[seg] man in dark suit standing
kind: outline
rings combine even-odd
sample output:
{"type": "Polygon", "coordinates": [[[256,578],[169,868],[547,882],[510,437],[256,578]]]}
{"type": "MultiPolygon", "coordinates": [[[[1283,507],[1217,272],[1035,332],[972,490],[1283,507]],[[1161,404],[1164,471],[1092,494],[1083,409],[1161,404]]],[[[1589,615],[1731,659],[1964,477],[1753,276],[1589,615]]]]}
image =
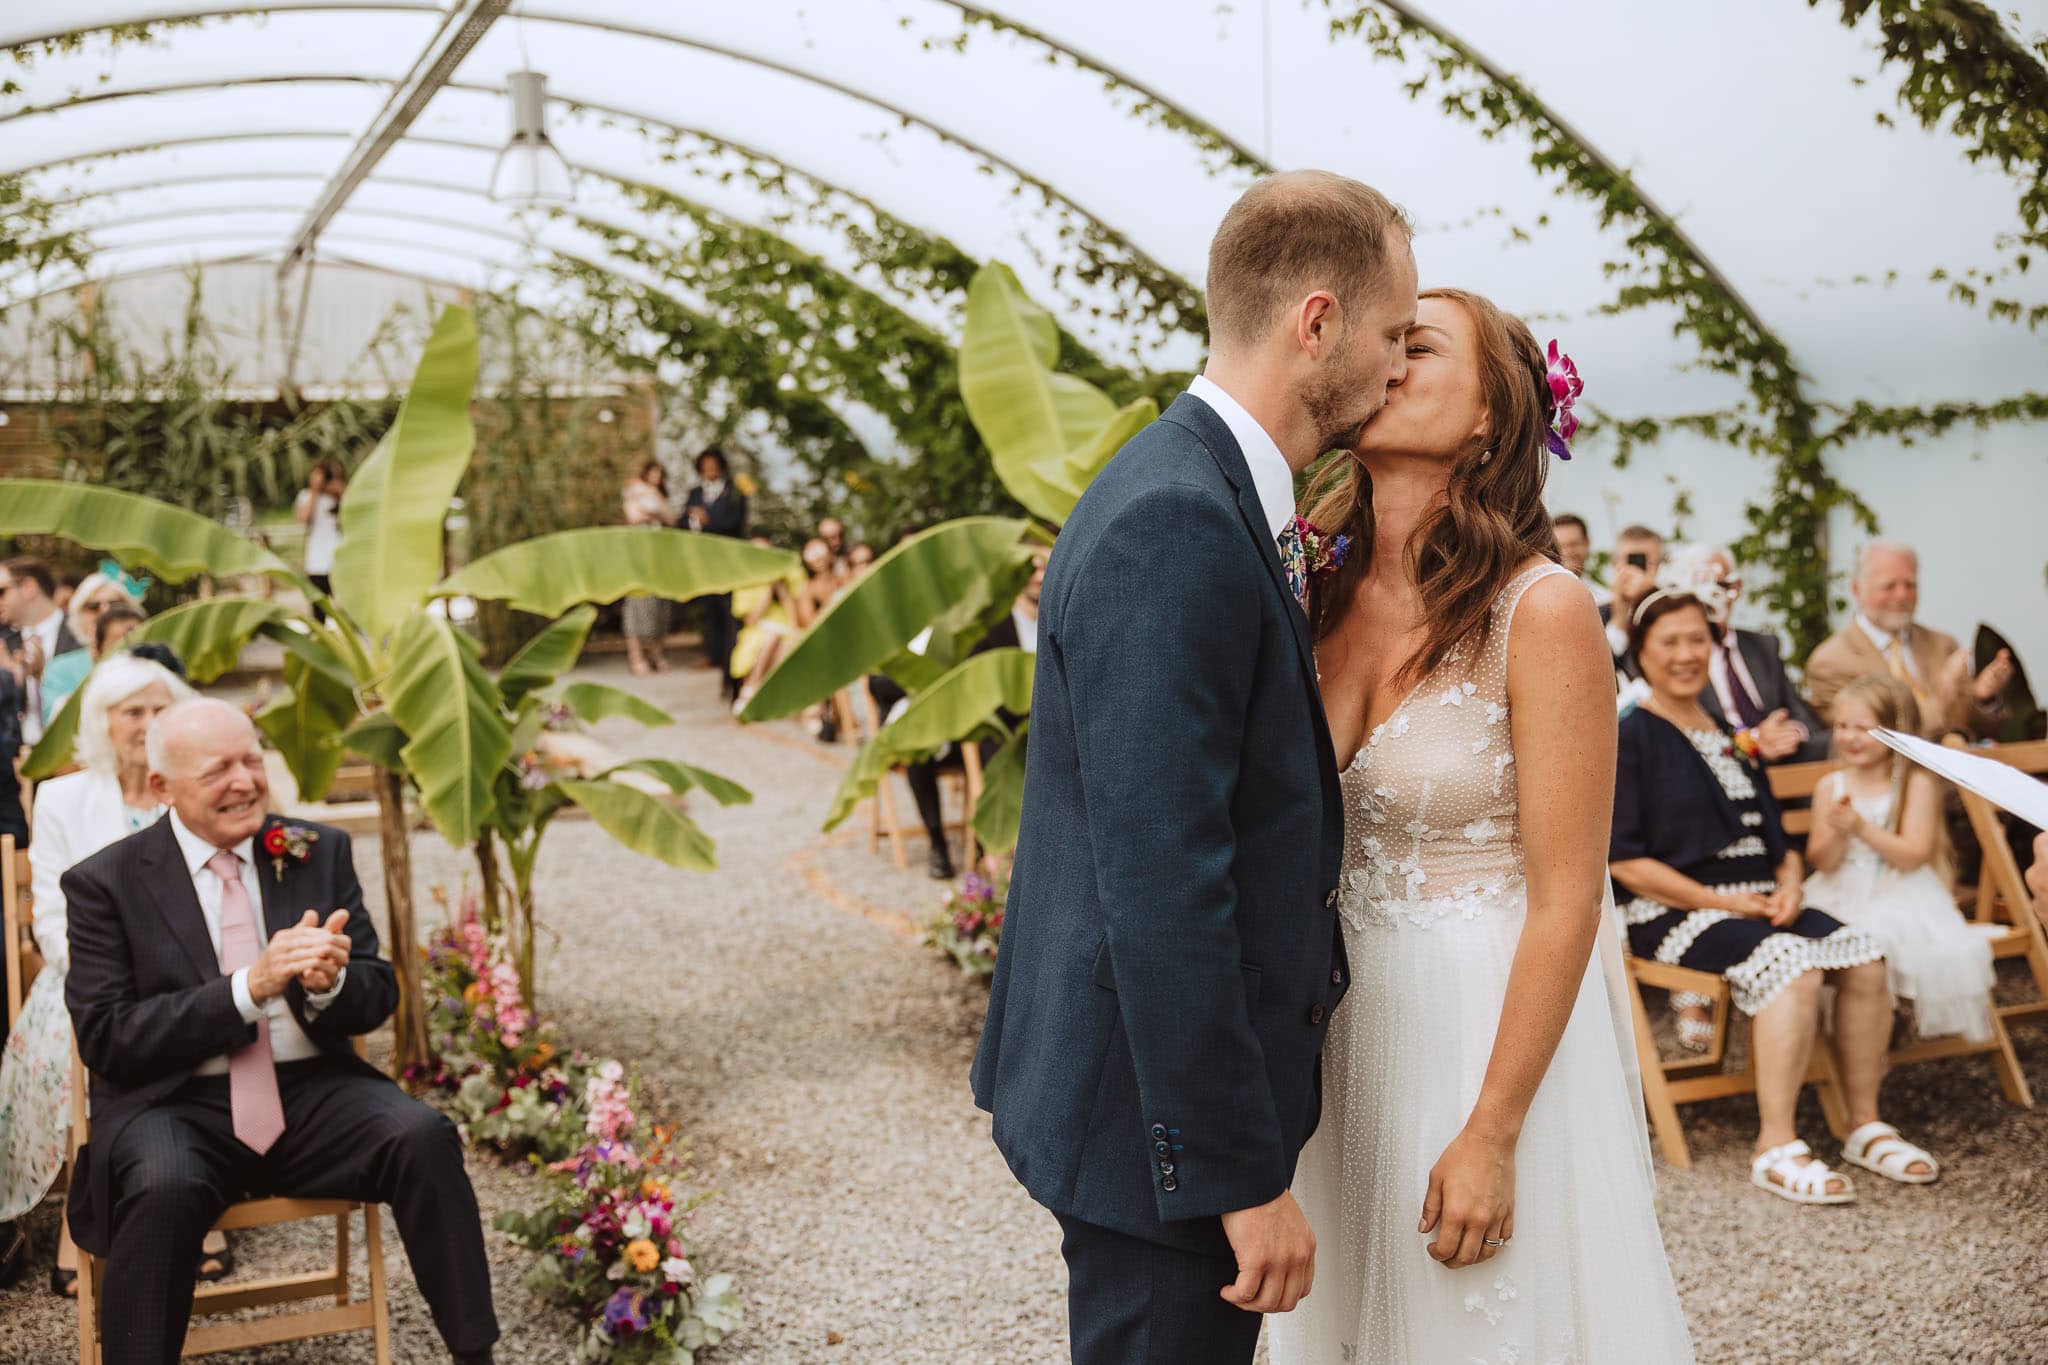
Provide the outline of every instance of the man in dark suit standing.
{"type": "Polygon", "coordinates": [[[65,991],[80,1054],[91,1073],[91,1139],[80,1151],[67,1206],[76,1243],[107,1260],[108,1291],[101,1327],[107,1365],[165,1365],[178,1360],[189,1316],[197,1256],[205,1232],[231,1201],[260,1194],[389,1202],[420,1286],[457,1362],[489,1361],[497,1333],[478,1211],[453,1125],[354,1055],[351,1038],[380,1026],[396,1006],[396,981],[365,910],[344,831],[268,818],[263,757],[253,725],[238,708],[202,698],[165,710],[148,735],[152,788],[172,813],[78,864],[63,876],[72,956],[65,991]]]}
{"type": "Polygon", "coordinates": [[[1212,349],[1204,377],[1114,457],[1065,522],[1044,580],[1022,824],[987,1021],[972,1074],[976,1102],[994,1114],[994,1138],[1019,1180],[1060,1219],[1070,1277],[1070,1336],[1077,1362],[1249,1362],[1264,1312],[1289,1311],[1311,1286],[1315,1239],[1287,1187],[1320,1111],[1318,1061],[1328,1019],[1348,980],[1334,908],[1343,831],[1340,791],[1314,673],[1291,477],[1324,451],[1349,447],[1402,372],[1417,290],[1408,223],[1370,187],[1324,172],[1296,172],[1259,181],[1228,212],[1212,245],[1207,282],[1212,349]]]}
{"type": "MultiPolygon", "coordinates": [[[[748,516],[748,499],[732,482],[729,465],[721,449],[713,445],[700,453],[694,465],[700,481],[686,495],[683,523],[688,530],[745,539],[748,516]]],[[[741,681],[730,676],[730,660],[737,633],[731,607],[731,594],[720,594],[702,598],[704,642],[707,662],[719,670],[723,697],[729,702],[737,696],[741,681]]]]}

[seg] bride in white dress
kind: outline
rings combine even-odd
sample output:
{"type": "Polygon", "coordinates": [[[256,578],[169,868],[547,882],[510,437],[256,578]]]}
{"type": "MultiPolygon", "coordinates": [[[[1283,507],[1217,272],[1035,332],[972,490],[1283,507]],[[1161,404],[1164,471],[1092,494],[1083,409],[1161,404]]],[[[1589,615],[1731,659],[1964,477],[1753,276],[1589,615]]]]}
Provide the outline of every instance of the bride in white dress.
{"type": "Polygon", "coordinates": [[[1421,299],[1406,372],[1346,466],[1319,482],[1310,520],[1353,536],[1354,558],[1317,587],[1318,661],[1346,799],[1347,846],[1339,905],[1353,979],[1325,1046],[1322,1122],[1301,1157],[1293,1190],[1319,1240],[1314,1290],[1293,1313],[1268,1319],[1275,1365],[1485,1362],[1489,1365],[1692,1361],[1691,1343],[1661,1242],[1606,866],[1617,747],[1611,661],[1589,593],[1548,557],[1554,544],[1541,500],[1550,430],[1572,431],[1556,400],[1575,392],[1521,324],[1474,295],[1429,290],[1421,299]]]}

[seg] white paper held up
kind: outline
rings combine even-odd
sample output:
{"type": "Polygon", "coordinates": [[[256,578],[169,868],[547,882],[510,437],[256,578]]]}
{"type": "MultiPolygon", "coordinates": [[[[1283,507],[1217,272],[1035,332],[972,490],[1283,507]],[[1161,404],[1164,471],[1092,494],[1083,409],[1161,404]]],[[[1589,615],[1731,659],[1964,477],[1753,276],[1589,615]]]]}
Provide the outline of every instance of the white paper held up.
{"type": "Polygon", "coordinates": [[[1945,779],[1976,794],[2038,828],[2048,829],[2048,785],[2008,764],[1961,749],[1951,748],[1894,730],[1880,729],[1872,731],[1873,736],[1906,758],[1945,779]]]}

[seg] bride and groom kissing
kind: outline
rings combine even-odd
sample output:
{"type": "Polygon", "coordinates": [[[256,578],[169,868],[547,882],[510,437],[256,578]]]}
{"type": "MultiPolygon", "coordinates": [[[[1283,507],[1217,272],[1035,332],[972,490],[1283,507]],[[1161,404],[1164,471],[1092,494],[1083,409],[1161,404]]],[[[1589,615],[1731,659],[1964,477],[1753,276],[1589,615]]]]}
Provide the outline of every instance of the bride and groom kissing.
{"type": "Polygon", "coordinates": [[[1605,867],[1617,743],[1609,654],[1590,595],[1561,568],[1541,496],[1550,452],[1564,453],[1575,386],[1516,318],[1461,290],[1418,291],[1408,220],[1372,187],[1326,172],[1292,172],[1258,181],[1226,214],[1209,251],[1209,362],[1184,396],[1110,460],[1064,525],[1044,578],[1024,805],[999,957],[972,1085],[1010,1169],[1063,1228],[1072,1357],[1078,1362],[1250,1362],[1266,1313],[1274,1362],[1689,1362],[1692,1353],[1659,1233],[1605,867]],[[1298,518],[1293,477],[1328,450],[1349,453],[1324,465],[1298,518]]]}

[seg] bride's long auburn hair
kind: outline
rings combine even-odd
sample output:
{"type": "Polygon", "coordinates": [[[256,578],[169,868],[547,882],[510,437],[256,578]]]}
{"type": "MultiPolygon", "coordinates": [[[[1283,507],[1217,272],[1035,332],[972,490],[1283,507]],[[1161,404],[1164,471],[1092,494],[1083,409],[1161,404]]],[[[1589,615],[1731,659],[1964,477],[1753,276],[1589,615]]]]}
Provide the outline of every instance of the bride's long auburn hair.
{"type": "MultiPolygon", "coordinates": [[[[1542,496],[1551,457],[1545,442],[1555,406],[1547,383],[1547,357],[1525,324],[1483,297],[1457,288],[1422,290],[1419,297],[1460,303],[1474,323],[1482,395],[1489,417],[1490,453],[1476,451],[1455,457],[1445,501],[1418,524],[1407,549],[1419,585],[1428,629],[1424,641],[1403,665],[1400,676],[1412,686],[1433,671],[1466,637],[1483,646],[1489,629],[1491,604],[1532,555],[1558,560],[1557,542],[1542,496]]],[[[1327,532],[1352,538],[1345,563],[1314,598],[1314,636],[1319,642],[1336,627],[1373,557],[1372,482],[1363,460],[1353,454],[1328,461],[1307,488],[1308,519],[1327,532]]]]}

